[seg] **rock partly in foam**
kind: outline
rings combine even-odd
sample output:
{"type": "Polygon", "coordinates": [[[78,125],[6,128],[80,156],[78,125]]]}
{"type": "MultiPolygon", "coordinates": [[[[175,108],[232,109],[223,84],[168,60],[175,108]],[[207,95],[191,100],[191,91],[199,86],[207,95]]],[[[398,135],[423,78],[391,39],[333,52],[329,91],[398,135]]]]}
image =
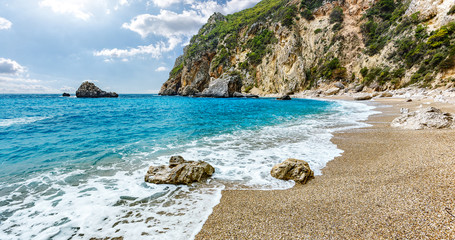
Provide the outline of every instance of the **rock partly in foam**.
{"type": "Polygon", "coordinates": [[[314,172],[310,169],[309,165],[306,161],[290,158],[281,163],[277,164],[272,168],[271,173],[272,177],[279,179],[286,180],[293,180],[299,183],[304,184],[310,179],[314,177],[314,172]]]}
{"type": "Polygon", "coordinates": [[[198,182],[211,176],[216,170],[209,164],[205,162],[201,161],[186,161],[180,156],[173,156],[170,160],[168,166],[164,165],[158,166],[151,166],[147,172],[145,176],[145,181],[150,183],[161,184],[190,184],[194,182],[198,182]]]}

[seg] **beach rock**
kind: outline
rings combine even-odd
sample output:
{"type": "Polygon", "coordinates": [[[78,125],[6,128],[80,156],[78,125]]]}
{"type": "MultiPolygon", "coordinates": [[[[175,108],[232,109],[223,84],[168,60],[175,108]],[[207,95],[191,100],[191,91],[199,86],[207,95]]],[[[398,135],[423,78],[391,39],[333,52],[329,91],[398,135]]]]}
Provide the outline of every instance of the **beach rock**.
{"type": "Polygon", "coordinates": [[[368,86],[375,91],[380,91],[381,88],[379,84],[377,83],[373,83],[368,86]]]}
{"type": "Polygon", "coordinates": [[[109,92],[103,91],[99,88],[93,83],[86,81],[85,83],[84,81],[76,92],[76,96],[79,98],[117,98],[118,94],[114,92],[109,92]]]}
{"type": "Polygon", "coordinates": [[[345,87],[341,82],[337,82],[333,85],[336,87],[340,89],[344,89],[345,87]]]}
{"type": "Polygon", "coordinates": [[[389,92],[384,92],[380,94],[380,96],[381,98],[386,97],[393,97],[393,94],[389,92]]]}
{"type": "Polygon", "coordinates": [[[356,91],[354,92],[360,92],[364,89],[364,85],[358,85],[360,86],[356,86],[354,90],[356,91]]]}
{"type": "Polygon", "coordinates": [[[277,98],[277,100],[291,100],[291,97],[288,95],[284,95],[282,96],[277,98]]]}
{"type": "Polygon", "coordinates": [[[211,176],[212,176],[215,170],[211,165],[203,161],[188,161],[184,160],[182,156],[174,156],[170,158],[169,165],[153,166],[150,167],[145,176],[145,181],[150,183],[161,184],[190,184],[194,182],[198,182],[211,176]]]}
{"type": "Polygon", "coordinates": [[[239,90],[240,90],[241,86],[241,81],[239,76],[237,75],[232,76],[225,74],[220,78],[216,79],[212,79],[211,83],[210,81],[209,87],[204,90],[199,96],[203,97],[224,98],[233,97],[234,93],[239,90]]]}
{"type": "Polygon", "coordinates": [[[290,158],[281,163],[276,165],[272,168],[271,173],[272,177],[279,179],[286,180],[293,180],[301,184],[305,184],[308,180],[314,177],[314,172],[310,169],[309,165],[306,161],[290,158]]]}
{"type": "Polygon", "coordinates": [[[410,99],[407,99],[406,102],[412,102],[414,100],[410,99]]]}
{"type": "Polygon", "coordinates": [[[354,96],[354,100],[358,101],[369,100],[373,98],[374,97],[370,94],[358,94],[354,96]]]}
{"type": "Polygon", "coordinates": [[[328,96],[337,94],[340,90],[340,88],[334,87],[336,88],[332,88],[326,91],[325,92],[324,94],[328,96]]]}
{"type": "Polygon", "coordinates": [[[65,97],[70,97],[70,94],[68,93],[63,93],[62,96],[65,97]]]}
{"type": "Polygon", "coordinates": [[[436,129],[453,128],[454,124],[453,117],[451,113],[445,113],[440,110],[433,107],[429,107],[413,112],[409,112],[409,109],[403,108],[400,110],[402,115],[392,121],[391,126],[404,129],[418,130],[427,129],[436,129]]]}

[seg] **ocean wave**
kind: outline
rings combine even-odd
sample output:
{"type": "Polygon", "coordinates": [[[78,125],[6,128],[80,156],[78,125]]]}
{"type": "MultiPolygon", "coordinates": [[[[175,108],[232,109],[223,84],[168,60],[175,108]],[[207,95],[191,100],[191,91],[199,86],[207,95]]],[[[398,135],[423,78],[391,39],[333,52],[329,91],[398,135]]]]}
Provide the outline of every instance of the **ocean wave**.
{"type": "Polygon", "coordinates": [[[278,125],[266,126],[251,130],[237,130],[233,132],[199,138],[185,144],[171,144],[153,149],[137,147],[142,142],[135,142],[112,150],[122,156],[122,161],[110,165],[90,166],[84,169],[57,169],[28,178],[22,182],[3,185],[3,193],[0,197],[0,232],[18,239],[84,239],[122,236],[126,239],[193,239],[211,213],[214,206],[219,203],[222,189],[288,189],[295,184],[291,181],[282,181],[270,177],[270,170],[273,165],[291,157],[306,160],[316,174],[320,174],[327,163],[342,153],[331,141],[334,132],[368,126],[364,121],[374,112],[373,107],[362,103],[336,101],[323,113],[308,115],[290,120],[285,120],[278,125]],[[205,160],[216,168],[215,176],[206,183],[200,183],[189,186],[159,185],[148,184],[143,181],[144,173],[149,165],[167,164],[170,155],[180,155],[189,160],[205,160]]]}
{"type": "Polygon", "coordinates": [[[49,117],[24,117],[22,118],[4,119],[0,119],[0,127],[8,127],[14,125],[19,125],[28,124],[46,119],[49,117]]]}

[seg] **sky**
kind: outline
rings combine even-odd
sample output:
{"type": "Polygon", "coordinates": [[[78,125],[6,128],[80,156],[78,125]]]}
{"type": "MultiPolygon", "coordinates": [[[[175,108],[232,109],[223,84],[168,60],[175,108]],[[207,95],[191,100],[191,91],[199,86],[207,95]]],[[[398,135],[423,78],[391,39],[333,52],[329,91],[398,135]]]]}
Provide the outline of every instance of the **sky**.
{"type": "Polygon", "coordinates": [[[261,0],[94,0],[0,0],[0,94],[17,93],[74,93],[83,81],[92,81],[103,90],[121,93],[157,93],[162,85],[167,79],[177,57],[183,53],[183,48],[191,38],[215,11],[227,15],[253,6],[261,0]]]}

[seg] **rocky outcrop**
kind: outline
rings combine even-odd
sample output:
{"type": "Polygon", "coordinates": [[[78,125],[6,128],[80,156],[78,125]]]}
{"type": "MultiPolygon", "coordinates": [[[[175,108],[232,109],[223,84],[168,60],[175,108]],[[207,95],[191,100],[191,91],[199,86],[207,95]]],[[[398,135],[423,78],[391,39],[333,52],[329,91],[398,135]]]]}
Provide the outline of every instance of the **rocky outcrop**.
{"type": "Polygon", "coordinates": [[[225,74],[220,77],[221,78],[216,79],[212,79],[208,87],[201,94],[197,94],[194,96],[203,97],[224,98],[233,97],[234,93],[239,91],[241,87],[241,83],[240,78],[238,75],[231,75],[225,74]]]}
{"type": "Polygon", "coordinates": [[[62,96],[65,97],[69,97],[72,96],[68,93],[63,93],[62,96]]]}
{"type": "Polygon", "coordinates": [[[84,81],[76,92],[76,96],[79,98],[117,98],[118,94],[114,92],[108,92],[104,91],[99,88],[93,83],[86,81],[85,83],[84,81]]]}
{"type": "Polygon", "coordinates": [[[286,160],[282,163],[276,165],[272,168],[271,173],[272,177],[283,180],[293,180],[301,184],[305,184],[308,180],[314,177],[314,172],[310,168],[308,163],[302,160],[301,160],[291,158],[286,160]]]}
{"type": "Polygon", "coordinates": [[[161,184],[190,184],[194,182],[199,182],[213,175],[215,169],[209,164],[205,162],[201,161],[188,161],[184,160],[182,156],[174,156],[170,158],[169,165],[155,166],[151,166],[147,172],[145,176],[145,181],[150,183],[161,184]]]}
{"type": "Polygon", "coordinates": [[[415,130],[430,129],[436,129],[453,128],[454,126],[453,116],[449,113],[445,113],[440,110],[433,107],[429,107],[413,112],[409,112],[409,109],[403,108],[401,111],[402,115],[392,121],[391,126],[398,128],[415,130]]]}

